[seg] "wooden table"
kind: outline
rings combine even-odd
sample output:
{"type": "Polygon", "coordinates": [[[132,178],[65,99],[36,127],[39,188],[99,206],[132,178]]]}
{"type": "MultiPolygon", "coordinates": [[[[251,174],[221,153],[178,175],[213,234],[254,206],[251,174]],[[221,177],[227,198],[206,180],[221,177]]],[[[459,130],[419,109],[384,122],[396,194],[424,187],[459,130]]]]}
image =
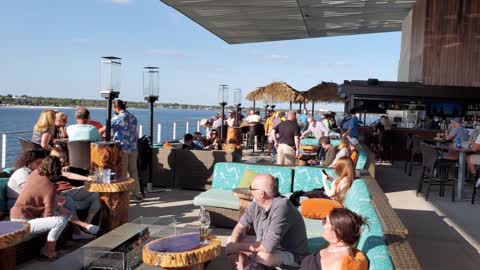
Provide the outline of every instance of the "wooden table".
{"type": "Polygon", "coordinates": [[[308,161],[309,160],[316,159],[314,158],[318,155],[315,153],[308,153],[304,152],[304,153],[299,154],[299,156],[297,156],[298,164],[299,166],[303,166],[307,165],[308,161]]]}
{"type": "Polygon", "coordinates": [[[433,147],[437,149],[448,150],[448,151],[457,152],[459,153],[459,167],[458,171],[457,192],[457,200],[461,200],[463,196],[463,192],[465,176],[465,170],[466,164],[465,160],[467,152],[468,153],[472,153],[472,149],[461,148],[457,148],[452,146],[442,145],[434,145],[433,147]]]}
{"type": "Polygon", "coordinates": [[[86,182],[84,187],[86,191],[99,193],[101,202],[101,206],[100,231],[100,235],[111,231],[128,221],[129,197],[129,191],[135,180],[131,178],[129,179],[121,180],[117,180],[109,184],[90,182],[86,182]]]}
{"type": "Polygon", "coordinates": [[[205,263],[217,257],[221,254],[221,242],[217,237],[210,233],[207,237],[209,243],[205,245],[201,245],[194,249],[182,252],[175,252],[155,251],[155,245],[158,245],[162,241],[168,241],[176,236],[161,238],[153,241],[144,246],[142,253],[142,258],[144,263],[150,265],[163,267],[164,269],[187,270],[204,270],[204,263],[205,263]]]}
{"type": "Polygon", "coordinates": [[[30,227],[29,223],[24,222],[8,221],[1,221],[0,224],[0,269],[5,270],[15,269],[16,261],[15,249],[15,245],[23,241],[30,233],[30,227]]]}
{"type": "Polygon", "coordinates": [[[234,196],[238,197],[240,200],[239,218],[239,220],[245,211],[249,206],[253,199],[253,196],[249,188],[236,188],[232,190],[234,196]]]}

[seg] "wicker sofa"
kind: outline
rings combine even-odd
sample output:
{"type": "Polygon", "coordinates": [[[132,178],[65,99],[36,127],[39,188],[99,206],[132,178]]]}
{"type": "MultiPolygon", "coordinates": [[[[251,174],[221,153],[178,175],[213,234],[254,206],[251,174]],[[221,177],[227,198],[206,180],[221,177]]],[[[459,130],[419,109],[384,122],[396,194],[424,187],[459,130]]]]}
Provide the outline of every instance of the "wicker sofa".
{"type": "Polygon", "coordinates": [[[207,189],[211,183],[209,180],[213,173],[214,165],[219,162],[232,162],[241,160],[241,151],[231,150],[217,150],[211,151],[178,149],[174,148],[154,147],[153,172],[152,182],[154,186],[165,187],[173,187],[186,189],[203,190],[207,189]]]}

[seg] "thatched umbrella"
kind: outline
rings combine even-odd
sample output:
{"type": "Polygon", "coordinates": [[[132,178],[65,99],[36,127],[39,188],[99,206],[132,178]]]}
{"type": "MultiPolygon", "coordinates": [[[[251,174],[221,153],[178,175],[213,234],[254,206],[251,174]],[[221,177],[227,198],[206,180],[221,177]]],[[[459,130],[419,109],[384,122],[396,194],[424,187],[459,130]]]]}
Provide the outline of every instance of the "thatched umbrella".
{"type": "Polygon", "coordinates": [[[263,87],[259,87],[255,90],[249,93],[246,97],[247,99],[255,102],[257,100],[266,100],[264,99],[273,100],[276,102],[290,102],[290,106],[292,102],[298,103],[296,102],[304,102],[305,98],[300,91],[295,89],[286,83],[282,82],[274,82],[270,84],[263,87]]]}
{"type": "Polygon", "coordinates": [[[336,102],[343,102],[343,100],[338,94],[338,85],[335,83],[322,82],[322,83],[315,86],[304,92],[303,93],[304,97],[309,101],[312,102],[312,117],[314,113],[314,102],[325,102],[329,103],[336,102]]]}

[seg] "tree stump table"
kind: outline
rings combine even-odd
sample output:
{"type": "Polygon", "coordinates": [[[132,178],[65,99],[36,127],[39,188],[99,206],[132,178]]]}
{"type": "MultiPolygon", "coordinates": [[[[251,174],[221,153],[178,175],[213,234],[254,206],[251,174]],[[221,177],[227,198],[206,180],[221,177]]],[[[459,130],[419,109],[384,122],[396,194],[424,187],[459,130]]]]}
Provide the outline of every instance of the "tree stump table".
{"type": "Polygon", "coordinates": [[[249,206],[253,199],[253,196],[249,188],[236,188],[232,190],[234,196],[238,197],[240,200],[239,219],[241,218],[245,211],[249,206]]]}
{"type": "Polygon", "coordinates": [[[167,269],[182,270],[204,270],[204,264],[217,257],[221,254],[221,242],[217,237],[210,233],[207,237],[209,243],[204,245],[200,245],[196,248],[182,252],[170,252],[159,249],[159,247],[166,248],[168,249],[168,241],[175,241],[176,236],[161,238],[153,241],[144,246],[142,253],[143,262],[148,265],[157,266],[167,269]]]}
{"type": "Polygon", "coordinates": [[[129,197],[129,191],[135,180],[131,178],[127,179],[119,179],[110,183],[106,183],[86,182],[84,187],[86,191],[99,193],[101,204],[100,215],[101,213],[100,224],[100,235],[111,231],[122,225],[128,221],[129,197]]]}
{"type": "Polygon", "coordinates": [[[122,155],[121,146],[119,142],[103,142],[92,142],[90,146],[91,148],[91,168],[111,169],[118,177],[126,177],[126,175],[122,175],[122,155]]]}
{"type": "Polygon", "coordinates": [[[0,269],[5,270],[15,269],[16,262],[15,245],[23,241],[30,233],[30,226],[27,222],[6,221],[2,221],[0,224],[0,269]]]}

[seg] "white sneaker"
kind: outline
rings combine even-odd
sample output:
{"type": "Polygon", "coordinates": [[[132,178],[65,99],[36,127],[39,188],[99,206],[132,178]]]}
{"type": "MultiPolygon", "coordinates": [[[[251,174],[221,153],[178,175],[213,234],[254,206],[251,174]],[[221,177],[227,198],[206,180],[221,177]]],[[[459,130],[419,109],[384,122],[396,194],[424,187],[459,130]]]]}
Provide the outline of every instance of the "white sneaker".
{"type": "Polygon", "coordinates": [[[75,240],[86,240],[94,238],[95,236],[91,234],[86,233],[82,231],[78,232],[80,233],[73,233],[72,235],[72,239],[75,240]]]}
{"type": "Polygon", "coordinates": [[[480,178],[478,178],[476,182],[475,187],[478,188],[480,187],[480,178]]]}
{"type": "Polygon", "coordinates": [[[95,235],[97,234],[99,230],[99,226],[91,224],[89,225],[88,225],[86,229],[88,232],[89,233],[95,235]]]}

